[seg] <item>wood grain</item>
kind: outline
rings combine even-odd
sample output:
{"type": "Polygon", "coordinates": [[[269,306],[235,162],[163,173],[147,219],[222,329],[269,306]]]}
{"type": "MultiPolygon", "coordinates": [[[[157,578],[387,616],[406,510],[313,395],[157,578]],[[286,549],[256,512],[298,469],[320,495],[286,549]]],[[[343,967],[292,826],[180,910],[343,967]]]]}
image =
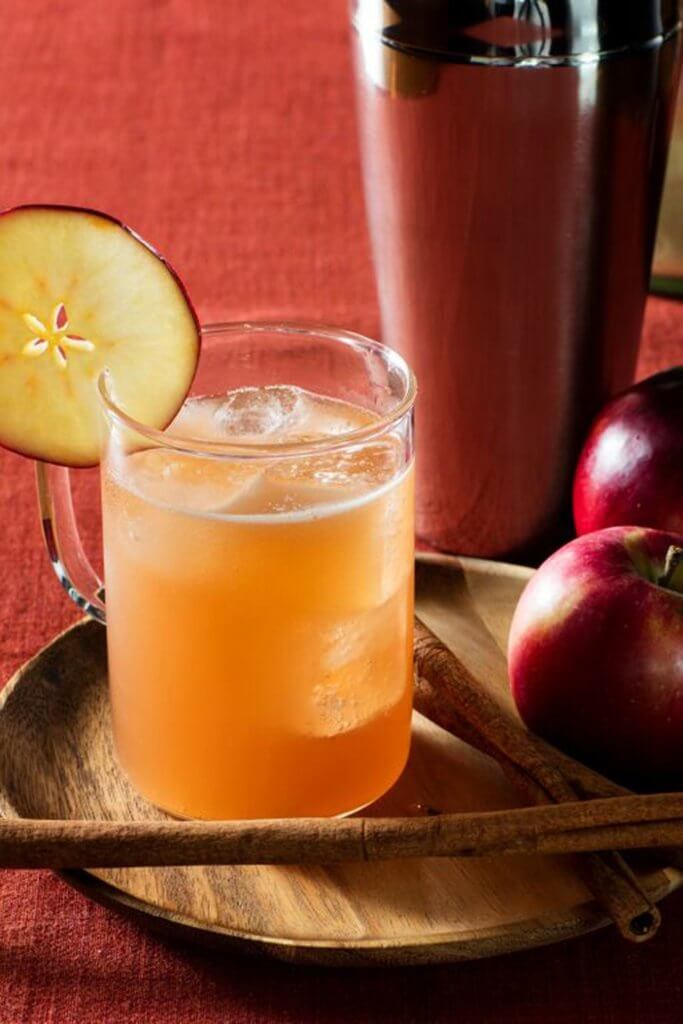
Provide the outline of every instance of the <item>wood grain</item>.
{"type": "MultiPolygon", "coordinates": [[[[338,964],[421,963],[471,958],[559,940],[605,924],[607,920],[591,900],[573,857],[512,855],[504,858],[464,859],[405,859],[381,863],[173,868],[111,868],[67,873],[68,880],[92,897],[139,916],[152,925],[204,942],[265,953],[290,961],[338,964]]],[[[3,691],[0,712],[0,809],[9,817],[166,821],[168,817],[139,798],[120,771],[112,749],[106,693],[106,662],[103,629],[88,621],[68,631],[26,665],[3,691]]],[[[502,707],[514,714],[507,689],[504,649],[512,610],[529,570],[490,563],[430,557],[417,565],[417,595],[419,615],[454,648],[467,668],[485,682],[502,707]]],[[[427,814],[430,808],[448,812],[488,811],[519,806],[521,798],[494,762],[416,714],[409,767],[392,791],[365,813],[375,817],[427,814]]],[[[673,868],[660,869],[645,858],[637,872],[650,897],[657,900],[677,886],[682,878],[673,868]]]]}
{"type": "MultiPolygon", "coordinates": [[[[415,708],[425,714],[429,719],[483,752],[492,756],[517,788],[537,803],[553,802],[563,803],[582,800],[584,795],[565,775],[566,759],[558,756],[554,748],[541,742],[524,726],[516,715],[508,714],[487,691],[485,685],[467,669],[456,653],[444,644],[419,618],[415,620],[415,708]]],[[[617,926],[622,936],[630,941],[641,942],[653,938],[661,922],[661,913],[644,891],[619,850],[627,846],[626,838],[619,836],[614,849],[590,855],[582,859],[588,885],[593,895],[617,926]]],[[[555,852],[572,848],[557,846],[555,852]]]]}

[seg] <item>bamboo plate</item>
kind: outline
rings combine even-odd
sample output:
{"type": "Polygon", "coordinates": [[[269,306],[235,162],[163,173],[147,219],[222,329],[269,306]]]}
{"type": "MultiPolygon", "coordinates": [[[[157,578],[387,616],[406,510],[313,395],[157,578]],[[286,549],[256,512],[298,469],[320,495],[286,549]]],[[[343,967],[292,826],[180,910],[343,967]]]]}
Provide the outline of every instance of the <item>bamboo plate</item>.
{"type": "MultiPolygon", "coordinates": [[[[609,923],[587,892],[573,857],[519,857],[473,860],[440,859],[305,867],[148,868],[66,872],[62,877],[88,896],[143,919],[153,926],[206,943],[266,954],[283,960],[338,965],[435,963],[481,957],[554,942],[581,934],[609,923]]],[[[120,772],[112,750],[107,699],[104,629],[86,620],[64,633],[24,666],[6,686],[0,699],[0,810],[5,816],[48,818],[158,819],[165,816],[138,797],[120,772]]],[[[530,569],[466,558],[419,556],[416,589],[418,613],[456,652],[481,681],[488,681],[501,702],[509,701],[504,650],[511,614],[530,569]]],[[[415,714],[410,764],[394,789],[367,813],[401,814],[504,808],[522,802],[494,762],[415,714]]],[[[639,875],[650,895],[658,899],[677,888],[683,878],[674,868],[640,868],[639,875]]]]}

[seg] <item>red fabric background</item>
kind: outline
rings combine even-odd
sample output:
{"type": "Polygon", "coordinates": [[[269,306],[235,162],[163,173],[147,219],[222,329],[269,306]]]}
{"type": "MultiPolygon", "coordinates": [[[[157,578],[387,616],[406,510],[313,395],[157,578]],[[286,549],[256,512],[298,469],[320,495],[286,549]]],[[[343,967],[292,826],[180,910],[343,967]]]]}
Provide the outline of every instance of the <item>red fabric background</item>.
{"type": "MultiPolygon", "coordinates": [[[[233,0],[58,0],[4,0],[0,38],[2,168],[0,206],[42,200],[94,205],[119,215],[168,254],[187,283],[203,318],[279,313],[322,318],[376,332],[377,316],[360,193],[344,0],[238,3],[233,0]]],[[[567,1022],[658,1022],[679,1021],[683,1012],[683,976],[680,970],[683,894],[665,903],[662,933],[646,947],[626,947],[611,930],[565,945],[491,961],[411,971],[335,971],[289,968],[200,952],[165,943],[76,894],[48,873],[0,873],[0,1022],[51,1022],[256,1022],[426,1021],[567,1022]]],[[[0,677],[4,679],[52,635],[78,616],[51,575],[39,538],[30,464],[3,451],[0,456],[0,545],[4,582],[0,592],[0,677]]],[[[640,374],[682,360],[683,307],[663,300],[650,301],[640,374]]],[[[94,542],[97,530],[92,480],[85,486],[87,536],[94,542]]]]}

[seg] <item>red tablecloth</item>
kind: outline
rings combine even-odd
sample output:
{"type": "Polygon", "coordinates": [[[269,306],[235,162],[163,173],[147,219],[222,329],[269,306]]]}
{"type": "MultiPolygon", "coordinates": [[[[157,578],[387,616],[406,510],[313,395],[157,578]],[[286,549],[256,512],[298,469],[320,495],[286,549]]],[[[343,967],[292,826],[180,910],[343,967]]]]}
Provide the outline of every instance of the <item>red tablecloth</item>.
{"type": "MultiPolygon", "coordinates": [[[[344,0],[238,3],[233,0],[4,0],[0,35],[2,171],[0,205],[47,200],[98,206],[118,214],[171,257],[206,319],[278,313],[329,319],[374,333],[377,316],[360,193],[344,0]]],[[[167,944],[76,894],[47,872],[0,874],[0,1022],[239,1022],[408,1021],[591,1022],[677,1022],[683,1014],[683,974],[680,969],[683,896],[667,901],[662,933],[646,947],[626,947],[611,930],[557,947],[490,961],[411,971],[335,971],[293,968],[214,955],[167,944]]],[[[0,452],[0,548],[4,584],[0,590],[0,674],[3,678],[78,614],[57,587],[42,550],[34,506],[32,466],[17,457],[0,452]]],[[[670,301],[650,301],[641,374],[681,360],[683,308],[670,301]]],[[[85,532],[96,535],[94,508],[85,532]]]]}

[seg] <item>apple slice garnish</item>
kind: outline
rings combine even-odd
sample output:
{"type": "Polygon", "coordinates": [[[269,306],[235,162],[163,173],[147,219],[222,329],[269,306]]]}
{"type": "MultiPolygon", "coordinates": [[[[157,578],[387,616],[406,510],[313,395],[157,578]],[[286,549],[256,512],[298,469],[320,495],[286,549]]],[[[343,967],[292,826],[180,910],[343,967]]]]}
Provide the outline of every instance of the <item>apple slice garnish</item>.
{"type": "Polygon", "coordinates": [[[200,333],[198,321],[181,281],[167,263],[135,233],[108,215],[90,210],[56,206],[21,206],[0,214],[0,444],[21,454],[69,466],[94,466],[100,459],[101,433],[97,380],[104,369],[109,371],[118,405],[133,418],[158,430],[168,426],[180,408],[192,383],[199,355],[200,333]]]}

